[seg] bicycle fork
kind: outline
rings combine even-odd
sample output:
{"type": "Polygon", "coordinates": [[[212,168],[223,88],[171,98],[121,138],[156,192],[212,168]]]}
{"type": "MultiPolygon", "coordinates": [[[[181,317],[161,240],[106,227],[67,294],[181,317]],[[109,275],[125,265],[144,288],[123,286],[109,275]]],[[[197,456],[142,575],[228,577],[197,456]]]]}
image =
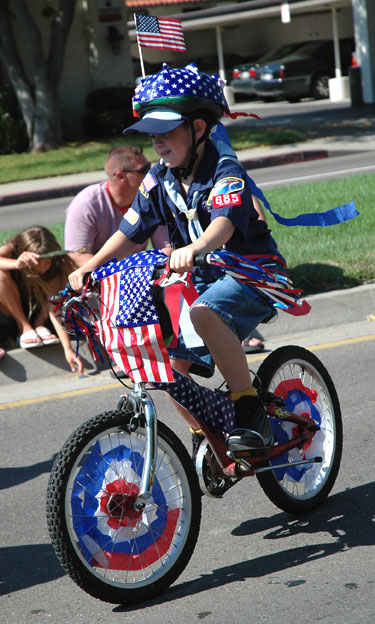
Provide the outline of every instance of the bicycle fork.
{"type": "Polygon", "coordinates": [[[133,392],[129,395],[128,400],[133,405],[134,411],[134,415],[130,422],[130,427],[131,431],[135,431],[138,425],[139,417],[143,415],[145,420],[145,439],[146,443],[145,454],[139,493],[134,503],[135,509],[139,510],[144,509],[147,501],[151,496],[151,492],[154,481],[155,475],[157,456],[157,416],[154,404],[151,398],[144,389],[144,383],[135,383],[133,392]]]}

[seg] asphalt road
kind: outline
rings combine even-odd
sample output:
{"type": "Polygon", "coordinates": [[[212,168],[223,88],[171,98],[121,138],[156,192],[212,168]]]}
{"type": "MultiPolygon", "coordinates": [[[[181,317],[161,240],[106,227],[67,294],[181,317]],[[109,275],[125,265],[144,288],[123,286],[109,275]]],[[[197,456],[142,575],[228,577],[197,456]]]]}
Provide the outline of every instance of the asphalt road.
{"type": "MultiPolygon", "coordinates": [[[[67,621],[77,624],[140,622],[147,624],[191,623],[203,621],[214,624],[241,623],[284,624],[303,621],[328,624],[369,624],[375,621],[374,574],[375,567],[374,488],[372,436],[375,395],[373,379],[374,342],[353,340],[319,346],[317,353],[332,374],[341,402],[344,425],[344,451],[341,469],[330,498],[317,510],[298,518],[280,511],[265,497],[255,478],[245,479],[229,491],[222,500],[203,498],[203,516],[198,546],[188,566],[170,590],[158,599],[130,608],[102,603],[85,594],[64,574],[55,557],[48,538],[45,516],[45,493],[52,459],[72,430],[88,417],[115,406],[120,391],[112,389],[91,394],[69,395],[60,400],[34,401],[22,406],[0,410],[0,504],[2,519],[0,526],[0,624],[63,624],[67,621]]],[[[189,433],[160,393],[155,393],[160,418],[175,429],[189,447],[189,433]]]]}
{"type": "MultiPolygon", "coordinates": [[[[359,152],[354,154],[331,157],[317,160],[249,170],[249,173],[263,190],[280,186],[310,182],[315,182],[365,173],[375,173],[375,166],[372,156],[370,161],[368,152],[359,152]]],[[[65,197],[40,201],[23,203],[0,207],[0,230],[21,229],[36,224],[47,226],[65,221],[65,210],[72,198],[65,197]]]]}

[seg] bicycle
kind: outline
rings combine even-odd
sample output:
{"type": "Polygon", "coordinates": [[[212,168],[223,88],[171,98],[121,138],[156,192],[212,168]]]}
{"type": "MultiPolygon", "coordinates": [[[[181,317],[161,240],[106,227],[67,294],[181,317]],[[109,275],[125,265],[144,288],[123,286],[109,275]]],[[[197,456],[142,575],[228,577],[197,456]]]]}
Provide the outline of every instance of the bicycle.
{"type": "MultiPolygon", "coordinates": [[[[159,388],[173,390],[174,385],[187,387],[191,396],[189,405],[203,405],[203,411],[196,408],[193,416],[203,435],[194,464],[183,444],[168,426],[157,420],[155,405],[144,381],[136,382],[128,395],[122,395],[115,410],[105,412],[86,421],[66,441],[54,462],[47,489],[47,518],[50,537],[57,556],[70,577],[86,592],[103,601],[128,605],[153,598],[168,588],[184,570],[194,550],[200,527],[202,493],[218,499],[239,480],[255,475],[267,497],[281,510],[295,514],[305,513],[321,504],[331,491],[338,473],[342,450],[342,421],[338,397],[330,375],[318,358],[304,348],[294,345],[278,348],[267,357],[253,377],[272,424],[275,439],[267,457],[253,457],[246,451],[230,454],[225,447],[226,429],[230,428],[233,414],[232,403],[223,384],[213,392],[176,372],[174,382],[158,384],[159,388]],[[227,424],[220,432],[204,414],[204,405],[211,402],[219,416],[226,415],[227,424]]],[[[68,296],[81,307],[85,296],[68,296]]]]}

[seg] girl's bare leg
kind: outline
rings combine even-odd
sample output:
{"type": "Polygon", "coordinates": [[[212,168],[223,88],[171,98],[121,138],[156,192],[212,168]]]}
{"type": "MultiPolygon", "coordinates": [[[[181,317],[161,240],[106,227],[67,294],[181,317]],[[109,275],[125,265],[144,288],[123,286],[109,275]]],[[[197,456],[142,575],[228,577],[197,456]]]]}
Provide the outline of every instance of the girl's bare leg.
{"type": "Polygon", "coordinates": [[[0,312],[13,317],[17,324],[19,330],[21,334],[33,329],[23,310],[19,290],[9,271],[4,271],[0,270],[0,312]]]}

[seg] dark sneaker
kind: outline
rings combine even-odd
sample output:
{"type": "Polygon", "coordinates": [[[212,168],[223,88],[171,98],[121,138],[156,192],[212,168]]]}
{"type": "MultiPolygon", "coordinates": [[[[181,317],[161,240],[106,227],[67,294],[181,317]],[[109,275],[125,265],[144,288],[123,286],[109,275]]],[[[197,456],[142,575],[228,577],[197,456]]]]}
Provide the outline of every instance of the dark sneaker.
{"type": "Polygon", "coordinates": [[[231,433],[226,441],[228,450],[233,452],[245,450],[257,449],[264,449],[271,446],[273,438],[272,428],[264,407],[259,397],[250,397],[246,396],[235,402],[235,423],[236,427],[231,433]]]}

